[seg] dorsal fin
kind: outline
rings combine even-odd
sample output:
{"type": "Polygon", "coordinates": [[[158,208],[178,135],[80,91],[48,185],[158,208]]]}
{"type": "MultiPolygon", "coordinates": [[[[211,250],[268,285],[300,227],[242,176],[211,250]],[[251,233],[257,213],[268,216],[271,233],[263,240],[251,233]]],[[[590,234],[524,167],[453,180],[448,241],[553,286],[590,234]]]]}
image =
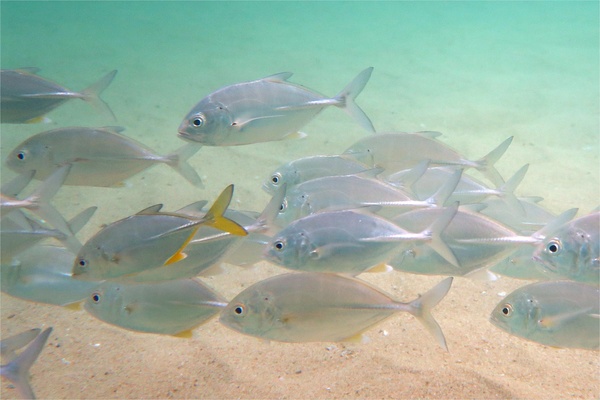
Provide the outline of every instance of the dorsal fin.
{"type": "Polygon", "coordinates": [[[279,73],[262,78],[261,80],[266,80],[272,82],[284,82],[288,80],[293,74],[294,73],[289,72],[281,72],[283,73],[279,73]]]}
{"type": "Polygon", "coordinates": [[[162,209],[163,205],[164,204],[157,204],[152,206],[151,206],[144,209],[135,214],[138,215],[154,214],[157,213],[162,209]]]}

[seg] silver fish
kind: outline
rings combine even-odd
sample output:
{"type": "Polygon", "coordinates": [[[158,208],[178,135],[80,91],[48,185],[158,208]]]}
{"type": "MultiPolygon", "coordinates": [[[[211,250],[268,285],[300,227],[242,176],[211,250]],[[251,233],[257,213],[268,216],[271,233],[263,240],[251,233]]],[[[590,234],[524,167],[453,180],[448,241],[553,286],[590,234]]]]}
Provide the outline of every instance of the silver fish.
{"type": "MultiPolygon", "coordinates": [[[[74,236],[66,234],[56,229],[47,229],[43,227],[35,221],[25,217],[28,224],[28,228],[23,228],[21,225],[12,220],[14,213],[2,220],[2,224],[0,232],[0,264],[4,264],[9,263],[11,259],[21,252],[29,248],[43,239],[54,238],[62,242],[71,252],[75,253],[79,251],[81,244],[74,236]]],[[[90,207],[77,215],[71,220],[67,224],[70,231],[75,234],[87,223],[98,207],[90,207]]]]}
{"type": "Polygon", "coordinates": [[[72,276],[71,271],[75,257],[75,254],[62,247],[44,245],[42,246],[35,246],[18,255],[15,262],[10,265],[2,265],[2,278],[0,282],[1,291],[14,297],[33,302],[63,306],[82,301],[100,282],[75,280],[72,276]]]}
{"type": "Polygon", "coordinates": [[[567,223],[561,227],[536,248],[532,258],[541,263],[540,267],[552,274],[564,278],[600,286],[600,212],[596,211],[567,223]]]}
{"type": "Polygon", "coordinates": [[[369,166],[382,168],[392,172],[410,168],[424,160],[430,160],[431,166],[438,165],[445,166],[452,165],[464,168],[475,168],[484,174],[494,185],[499,186],[503,185],[504,181],[494,166],[495,162],[503,155],[512,141],[512,137],[508,138],[497,147],[481,159],[473,161],[466,159],[456,151],[436,139],[441,134],[437,132],[422,132],[410,133],[398,132],[396,133],[387,133],[374,135],[361,139],[348,148],[343,154],[369,166]]]}
{"type": "MultiPolygon", "coordinates": [[[[29,381],[29,370],[42,351],[53,329],[51,326],[41,333],[30,343],[28,347],[24,350],[15,358],[7,364],[0,366],[0,375],[6,378],[14,384],[21,397],[25,399],[35,399],[35,395],[29,381]]],[[[27,338],[31,337],[27,332],[27,338]]],[[[5,339],[10,340],[11,338],[5,339]]],[[[21,343],[23,342],[19,339],[21,343]]]]}
{"type": "MultiPolygon", "coordinates": [[[[416,199],[408,193],[372,177],[367,174],[331,176],[322,177],[303,182],[290,188],[287,192],[277,218],[277,225],[285,226],[294,220],[324,210],[334,210],[347,209],[372,206],[378,209],[377,214],[383,214],[386,208],[400,208],[410,209],[422,207],[427,208],[443,205],[454,189],[460,178],[461,171],[457,171],[455,175],[450,179],[432,196],[424,201],[416,199]],[[379,211],[383,206],[384,210],[379,211]]],[[[377,170],[366,171],[371,174],[377,170]]]]}
{"type": "Polygon", "coordinates": [[[126,329],[143,332],[173,335],[189,336],[189,330],[205,322],[219,312],[221,308],[226,306],[226,300],[207,286],[193,279],[185,279],[151,283],[135,283],[131,284],[110,282],[105,282],[91,292],[85,302],[84,307],[90,314],[103,321],[126,329]]]}
{"type": "Polygon", "coordinates": [[[293,73],[286,72],[266,77],[258,80],[240,83],[224,87],[212,93],[200,101],[186,116],[181,123],[178,130],[180,138],[212,146],[225,146],[240,145],[279,140],[292,137],[321,111],[329,106],[335,106],[343,109],[359,122],[363,128],[371,132],[375,131],[370,120],[354,101],[369,80],[373,68],[366,68],[355,79],[333,98],[328,98],[305,87],[287,82],[293,73]]]}
{"type": "Polygon", "coordinates": [[[339,175],[351,175],[367,171],[370,168],[356,161],[340,156],[329,156],[319,155],[317,156],[311,156],[299,159],[283,164],[270,174],[268,179],[264,182],[262,187],[268,194],[273,194],[285,183],[288,188],[303,182],[321,177],[339,175]]]}
{"type": "Polygon", "coordinates": [[[102,187],[121,186],[126,179],[156,164],[167,164],[178,172],[187,180],[196,186],[202,187],[201,179],[193,168],[186,161],[199,150],[202,145],[196,144],[189,144],[166,156],[160,156],[144,145],[119,133],[125,129],[121,127],[88,128],[84,127],[69,127],[42,132],[27,139],[9,153],[6,163],[8,167],[18,172],[35,170],[35,179],[44,179],[62,165],[71,164],[72,168],[65,182],[68,185],[98,186],[102,187]]]}
{"type": "MultiPolygon", "coordinates": [[[[71,235],[73,234],[64,218],[50,202],[50,199],[56,194],[63,184],[71,169],[71,165],[64,165],[55,170],[37,187],[35,191],[26,198],[21,200],[15,197],[0,193],[0,214],[2,218],[19,209],[25,209],[32,212],[66,235],[71,235]]],[[[20,180],[25,176],[31,176],[28,172],[14,179],[20,180]]],[[[21,218],[21,227],[24,223],[21,218]]]]}
{"type": "Polygon", "coordinates": [[[600,348],[600,289],[586,284],[568,281],[536,282],[520,288],[510,294],[497,305],[491,314],[490,320],[496,326],[509,333],[535,342],[554,347],[596,349],[600,348]]]}
{"type": "Polygon", "coordinates": [[[184,256],[181,252],[194,235],[200,225],[209,225],[244,237],[247,233],[243,227],[223,216],[231,200],[233,192],[233,185],[229,185],[220,195],[203,218],[196,218],[174,213],[158,213],[159,206],[153,206],[127,218],[114,222],[98,232],[81,247],[73,266],[73,274],[77,279],[90,280],[99,280],[119,278],[177,262],[184,256]]]}
{"type": "Polygon", "coordinates": [[[435,338],[439,345],[447,350],[446,342],[442,330],[429,311],[445,297],[450,288],[453,278],[447,278],[423,295],[409,303],[402,303],[394,300],[388,295],[360,280],[335,274],[302,272],[280,275],[263,280],[247,288],[235,297],[221,313],[220,320],[225,326],[242,333],[260,338],[286,342],[344,341],[354,337],[399,311],[408,312],[416,317],[435,338]]]}
{"type": "Polygon", "coordinates": [[[378,216],[357,211],[347,210],[329,212],[325,211],[304,217],[293,222],[275,236],[265,248],[264,255],[267,260],[289,269],[307,271],[343,273],[356,275],[389,259],[403,248],[405,243],[418,242],[425,242],[452,263],[457,263],[456,258],[440,236],[456,212],[457,206],[440,215],[440,219],[419,233],[412,233],[378,216]]]}
{"type": "Polygon", "coordinates": [[[45,115],[70,99],[81,99],[105,110],[115,119],[114,115],[107,104],[98,96],[111,83],[117,72],[116,70],[111,71],[94,84],[80,92],[75,92],[37,75],[38,68],[25,68],[13,70],[1,70],[0,77],[2,83],[0,87],[1,109],[1,123],[33,123],[46,121],[45,115]]]}

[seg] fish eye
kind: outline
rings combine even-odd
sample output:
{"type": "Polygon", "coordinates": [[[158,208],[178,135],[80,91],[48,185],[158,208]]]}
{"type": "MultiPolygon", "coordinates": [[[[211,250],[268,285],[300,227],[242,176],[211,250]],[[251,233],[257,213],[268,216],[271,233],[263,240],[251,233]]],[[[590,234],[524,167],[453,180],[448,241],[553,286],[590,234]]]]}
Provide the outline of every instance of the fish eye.
{"type": "Polygon", "coordinates": [[[204,125],[205,121],[203,117],[204,116],[196,116],[191,121],[194,127],[200,127],[204,125]]]}
{"type": "Polygon", "coordinates": [[[281,174],[277,173],[271,177],[271,181],[273,185],[278,185],[280,182],[281,178],[281,174]]]}
{"type": "Polygon", "coordinates": [[[88,263],[87,262],[85,259],[79,259],[78,261],[78,265],[82,267],[86,267],[88,263]]]}
{"type": "Polygon", "coordinates": [[[511,316],[513,311],[512,305],[507,303],[507,304],[504,305],[501,310],[502,314],[507,317],[511,316]]]}
{"type": "Polygon", "coordinates": [[[246,312],[246,308],[243,304],[239,304],[235,306],[233,310],[235,314],[240,316],[244,316],[246,312]]]}
{"type": "Polygon", "coordinates": [[[92,301],[96,304],[99,304],[101,300],[101,294],[97,292],[94,292],[91,296],[92,301]]]}
{"type": "Polygon", "coordinates": [[[556,254],[560,252],[561,248],[561,244],[560,241],[556,240],[552,240],[547,244],[546,248],[548,252],[552,254],[556,254]]]}
{"type": "Polygon", "coordinates": [[[21,152],[17,153],[17,158],[20,160],[25,160],[26,156],[26,152],[24,151],[19,151],[21,152]]]}
{"type": "Polygon", "coordinates": [[[274,244],[275,249],[279,251],[283,250],[285,248],[285,244],[284,241],[278,240],[280,241],[276,241],[274,244]]]}

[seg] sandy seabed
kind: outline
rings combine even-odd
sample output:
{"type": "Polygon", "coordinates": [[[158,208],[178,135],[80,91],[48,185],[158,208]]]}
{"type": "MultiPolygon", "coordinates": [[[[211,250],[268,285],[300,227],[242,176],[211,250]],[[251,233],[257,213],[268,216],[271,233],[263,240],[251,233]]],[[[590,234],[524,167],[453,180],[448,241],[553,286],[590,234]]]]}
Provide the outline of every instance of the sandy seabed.
{"type": "MultiPolygon", "coordinates": [[[[80,64],[67,65],[42,45],[36,55],[17,56],[16,44],[3,43],[3,68],[34,65],[42,67],[45,76],[78,89],[116,67],[120,74],[104,96],[129,135],[164,154],[182,145],[175,133],[180,120],[193,104],[209,92],[229,83],[257,78],[288,69],[297,72],[291,80],[333,96],[362,69],[374,64],[374,74],[358,101],[379,131],[439,130],[445,134],[440,139],[473,160],[485,154],[510,135],[515,140],[497,166],[503,177],[509,177],[523,164],[530,163],[529,171],[516,194],[544,196],[543,205],[555,213],[579,206],[581,215],[597,207],[600,194],[597,38],[594,64],[559,62],[590,51],[557,39],[538,47],[512,39],[492,43],[485,58],[467,31],[423,29],[418,43],[397,42],[402,56],[367,44],[383,45],[367,32],[351,50],[331,55],[337,43],[313,37],[311,52],[278,57],[276,52],[298,43],[258,31],[235,29],[227,32],[231,37],[253,39],[251,47],[228,41],[222,34],[215,38],[224,49],[205,51],[199,63],[185,63],[185,52],[193,42],[183,27],[160,42],[144,17],[125,14],[116,19],[139,27],[154,47],[144,48],[131,38],[127,48],[146,52],[131,58],[126,50],[113,54],[89,37],[68,39],[61,30],[39,40],[62,38],[69,46],[62,56],[76,57],[80,64]],[[176,40],[179,58],[171,57],[170,40],[176,40]],[[269,39],[274,44],[267,50],[252,52],[269,39]],[[447,64],[435,63],[432,54],[447,64]],[[101,61],[87,60],[92,53],[101,61]],[[81,39],[79,46],[68,41],[81,39]]],[[[550,348],[508,335],[488,322],[489,314],[501,297],[527,282],[506,278],[488,282],[457,277],[448,295],[432,312],[445,333],[450,352],[444,352],[412,316],[399,313],[368,331],[369,343],[326,343],[294,344],[267,342],[230,331],[214,319],[194,330],[192,339],[129,332],[104,323],[81,311],[30,303],[1,294],[0,318],[2,338],[35,327],[55,327],[43,352],[31,371],[31,383],[39,398],[585,398],[600,398],[600,359],[597,351],[550,348]]],[[[53,201],[68,219],[91,204],[100,209],[78,236],[83,242],[102,226],[156,203],[164,203],[167,210],[174,210],[199,199],[213,200],[227,184],[235,183],[233,208],[261,211],[269,197],[259,189],[267,175],[283,162],[308,155],[340,153],[366,134],[340,110],[326,110],[302,130],[309,134],[308,138],[233,148],[204,148],[189,161],[204,178],[206,189],[196,189],[166,166],[156,166],[129,179],[126,187],[113,189],[64,187],[53,201]]],[[[46,125],[2,125],[2,160],[20,142],[36,132],[68,125],[116,125],[83,102],[71,102],[50,114],[53,123],[46,125]]],[[[200,279],[229,299],[251,284],[285,270],[263,262],[248,270],[226,265],[222,274],[200,279]]],[[[396,272],[360,276],[401,301],[410,301],[443,279],[396,272]]],[[[288,39],[299,22],[291,18],[277,25],[288,39]]],[[[15,398],[16,392],[4,381],[0,393],[3,399],[15,398]]],[[[494,29],[476,23],[484,35],[492,35],[494,29]]],[[[2,182],[15,175],[3,167],[2,182]]],[[[22,38],[31,44],[33,35],[22,38]]],[[[336,31],[330,24],[325,33],[336,31]]]]}

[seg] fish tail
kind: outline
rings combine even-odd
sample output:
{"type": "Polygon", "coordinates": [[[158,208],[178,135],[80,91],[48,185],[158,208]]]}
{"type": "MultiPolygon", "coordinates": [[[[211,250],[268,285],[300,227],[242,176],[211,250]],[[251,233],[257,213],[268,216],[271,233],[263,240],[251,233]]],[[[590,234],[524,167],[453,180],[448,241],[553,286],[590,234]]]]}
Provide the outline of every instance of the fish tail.
{"type": "Polygon", "coordinates": [[[446,229],[453,219],[457,212],[459,204],[458,201],[451,206],[446,208],[436,220],[428,227],[427,227],[423,233],[426,233],[430,240],[427,244],[435,251],[447,261],[457,268],[460,268],[460,264],[451,248],[447,244],[441,236],[442,232],[446,229]]]}
{"type": "Polygon", "coordinates": [[[363,128],[372,133],[375,133],[375,129],[371,121],[361,108],[356,104],[354,100],[360,93],[363,90],[369,79],[373,70],[373,67],[369,67],[358,74],[341,92],[337,94],[335,98],[338,102],[338,106],[342,108],[360,124],[363,128]]]}
{"type": "Polygon", "coordinates": [[[503,185],[505,183],[502,177],[495,167],[494,165],[502,156],[506,152],[513,139],[513,135],[505,140],[493,150],[479,160],[475,161],[476,167],[479,171],[483,173],[494,185],[499,186],[503,185]]]}
{"type": "Polygon", "coordinates": [[[174,152],[166,156],[167,164],[181,174],[184,178],[195,186],[201,188],[205,188],[200,177],[194,169],[188,162],[189,158],[198,152],[202,146],[202,143],[190,142],[181,147],[174,152]]]}
{"type": "Polygon", "coordinates": [[[275,220],[281,209],[285,196],[287,188],[287,183],[284,183],[275,193],[263,211],[258,217],[255,223],[246,229],[252,232],[265,232],[274,227],[275,225],[275,220]]]}
{"type": "Polygon", "coordinates": [[[246,236],[247,232],[243,227],[234,221],[225,217],[224,213],[228,207],[232,198],[233,192],[233,183],[225,188],[203,218],[203,224],[225,231],[238,236],[246,236]]]}
{"type": "Polygon", "coordinates": [[[61,214],[49,202],[52,197],[56,194],[66,179],[71,168],[71,163],[58,169],[54,172],[26,199],[31,204],[26,207],[35,213],[44,220],[48,221],[53,227],[72,237],[73,233],[61,214]]]}
{"type": "Polygon", "coordinates": [[[426,293],[410,303],[411,312],[426,328],[434,337],[437,341],[439,345],[447,351],[448,350],[445,338],[441,328],[431,313],[431,311],[447,294],[452,284],[453,278],[449,276],[426,293]]]}
{"type": "Polygon", "coordinates": [[[108,87],[113,80],[117,73],[117,70],[113,70],[104,76],[92,85],[81,91],[82,99],[89,102],[97,108],[108,112],[116,122],[116,118],[113,112],[109,106],[105,101],[100,98],[100,94],[108,87]]]}
{"type": "Polygon", "coordinates": [[[13,383],[18,391],[22,398],[31,399],[35,399],[35,395],[28,379],[29,370],[40,354],[53,328],[50,327],[37,336],[29,346],[16,358],[6,365],[2,366],[1,374],[13,383]]]}
{"type": "Polygon", "coordinates": [[[428,203],[442,208],[453,193],[460,182],[463,170],[458,168],[449,179],[430,197],[425,201],[428,203]]]}

